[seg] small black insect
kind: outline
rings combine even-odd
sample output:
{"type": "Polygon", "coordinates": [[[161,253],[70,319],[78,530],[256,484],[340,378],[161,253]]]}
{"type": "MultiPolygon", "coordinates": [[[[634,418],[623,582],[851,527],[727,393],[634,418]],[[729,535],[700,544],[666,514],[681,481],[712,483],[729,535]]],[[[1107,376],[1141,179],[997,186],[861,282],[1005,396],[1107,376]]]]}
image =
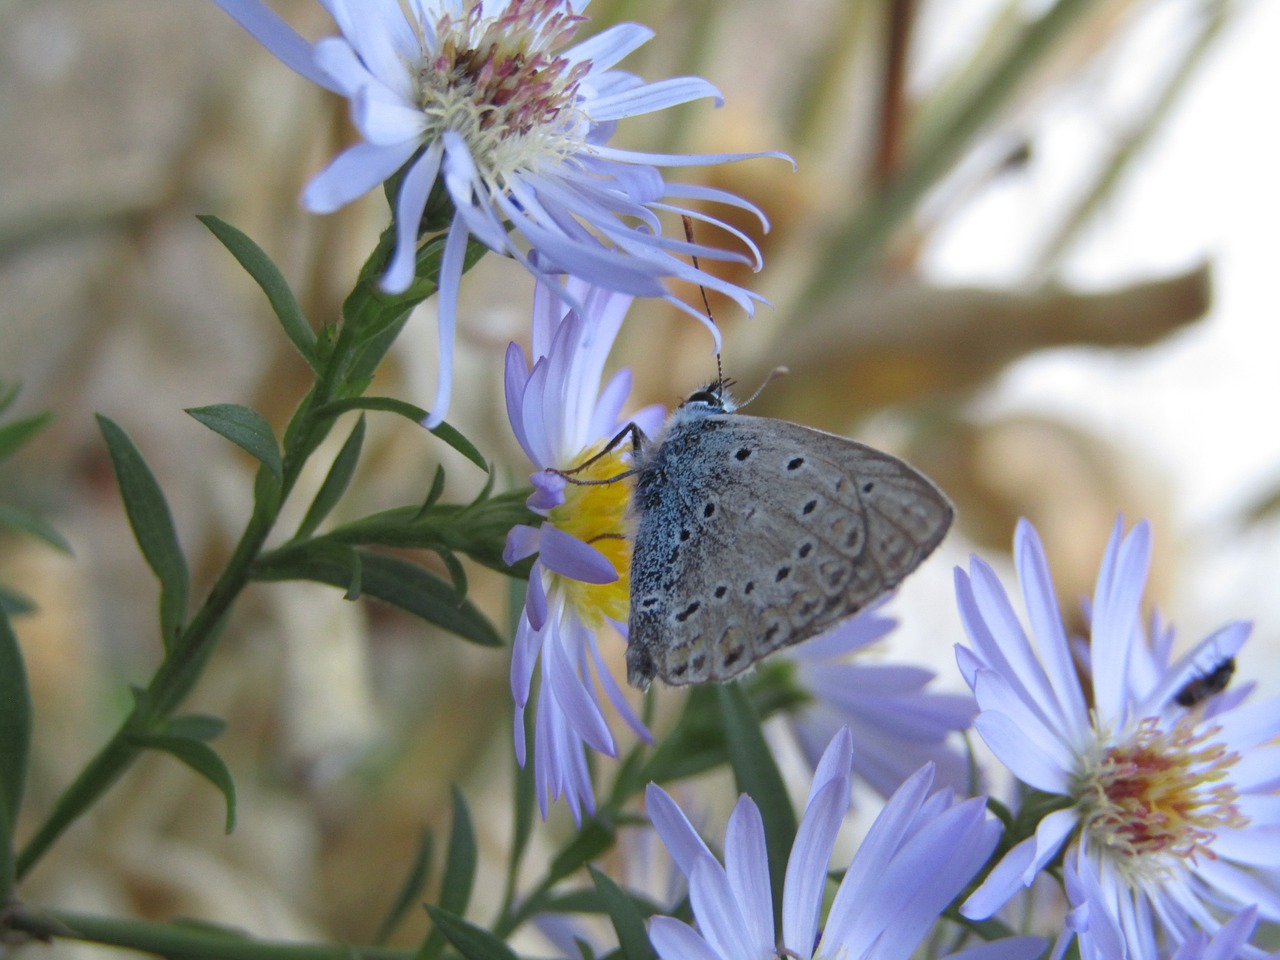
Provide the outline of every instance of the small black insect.
{"type": "Polygon", "coordinates": [[[1227,657],[1217,664],[1208,672],[1192,679],[1175,694],[1174,700],[1180,706],[1189,708],[1226,689],[1229,684],[1235,670],[1235,662],[1233,657],[1227,657]]]}

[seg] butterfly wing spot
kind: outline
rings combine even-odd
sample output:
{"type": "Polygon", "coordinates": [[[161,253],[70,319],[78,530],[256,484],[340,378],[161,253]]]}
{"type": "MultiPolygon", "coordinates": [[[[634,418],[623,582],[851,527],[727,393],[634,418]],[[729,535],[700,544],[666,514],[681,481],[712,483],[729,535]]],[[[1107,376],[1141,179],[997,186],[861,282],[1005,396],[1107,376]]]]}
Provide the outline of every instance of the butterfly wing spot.
{"type": "Polygon", "coordinates": [[[786,579],[791,574],[791,567],[785,565],[777,569],[775,576],[775,582],[779,583],[786,579]]]}
{"type": "Polygon", "coordinates": [[[793,457],[787,464],[786,469],[789,471],[793,471],[797,470],[804,465],[805,461],[804,457],[793,457]]]}
{"type": "Polygon", "coordinates": [[[870,494],[874,489],[875,485],[873,481],[868,481],[862,485],[862,492],[865,494],[870,494]]]}
{"type": "Polygon", "coordinates": [[[755,587],[755,582],[750,580],[744,585],[743,592],[744,596],[749,595],[754,591],[755,587]]]}
{"type": "Polygon", "coordinates": [[[703,509],[703,516],[709,520],[716,513],[716,505],[712,502],[707,502],[703,509]]]}
{"type": "Polygon", "coordinates": [[[715,598],[720,599],[724,597],[728,591],[728,586],[724,584],[719,584],[715,589],[714,594],[715,598]]]}
{"type": "Polygon", "coordinates": [[[740,462],[744,462],[751,456],[754,451],[748,447],[741,447],[734,454],[735,459],[740,462]]]}
{"type": "Polygon", "coordinates": [[[852,570],[852,564],[842,559],[834,559],[823,562],[820,566],[819,571],[824,583],[833,594],[840,590],[847,581],[852,570]]]}
{"type": "Polygon", "coordinates": [[[807,516],[813,513],[818,507],[818,499],[811,499],[806,502],[802,508],[801,513],[802,515],[807,516]]]}
{"type": "Polygon", "coordinates": [[[660,602],[660,598],[655,596],[648,596],[641,601],[641,606],[646,609],[651,609],[660,602]]]}
{"type": "Polygon", "coordinates": [[[691,536],[691,531],[687,528],[682,528],[679,535],[680,542],[685,542],[689,540],[691,536]]]}
{"type": "Polygon", "coordinates": [[[797,556],[801,559],[807,558],[813,550],[813,546],[812,542],[806,541],[799,546],[797,550],[797,556]]]}
{"type": "MultiPolygon", "coordinates": [[[[793,596],[788,611],[794,623],[808,625],[817,617],[827,603],[824,598],[817,590],[805,590],[793,596]]],[[[804,635],[810,635],[807,630],[804,635]]]]}
{"type": "Polygon", "coordinates": [[[701,605],[700,601],[692,601],[686,608],[675,615],[675,619],[682,624],[686,620],[700,609],[701,605]]]}

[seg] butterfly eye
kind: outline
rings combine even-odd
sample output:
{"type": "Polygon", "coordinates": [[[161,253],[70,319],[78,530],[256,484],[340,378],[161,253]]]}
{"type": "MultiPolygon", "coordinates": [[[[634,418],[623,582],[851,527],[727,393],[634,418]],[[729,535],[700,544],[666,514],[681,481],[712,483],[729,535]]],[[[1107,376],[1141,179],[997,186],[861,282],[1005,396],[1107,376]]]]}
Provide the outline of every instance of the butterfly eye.
{"type": "Polygon", "coordinates": [[[685,405],[699,403],[714,407],[720,407],[723,405],[719,396],[709,390],[700,390],[690,395],[685,401],[685,405]]]}

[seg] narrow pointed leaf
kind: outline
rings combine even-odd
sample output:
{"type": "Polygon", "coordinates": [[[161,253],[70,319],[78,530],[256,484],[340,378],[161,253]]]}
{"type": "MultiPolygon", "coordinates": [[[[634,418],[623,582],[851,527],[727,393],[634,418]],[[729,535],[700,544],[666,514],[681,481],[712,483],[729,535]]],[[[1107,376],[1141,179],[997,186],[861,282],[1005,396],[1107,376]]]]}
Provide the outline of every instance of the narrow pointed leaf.
{"type": "MultiPolygon", "coordinates": [[[[324,406],[320,413],[334,416],[355,409],[395,413],[420,425],[429,414],[426,410],[404,401],[387,397],[352,397],[334,401],[324,406]]],[[[477,448],[455,428],[446,422],[430,431],[484,471],[488,471],[488,464],[477,448]]]]}
{"type": "Polygon", "coordinates": [[[623,960],[656,960],[656,955],[647,935],[644,915],[633,899],[620,889],[614,881],[593,866],[589,866],[590,873],[617,935],[623,960]]]}
{"type": "Polygon", "coordinates": [[[467,597],[468,584],[466,573],[461,563],[453,553],[446,549],[442,549],[437,552],[449,573],[453,584],[457,601],[460,605],[467,597]]]}
{"type": "Polygon", "coordinates": [[[553,860],[548,872],[548,882],[555,882],[580,869],[586,864],[613,846],[616,838],[616,832],[613,826],[597,816],[585,821],[574,838],[553,860]]]}
{"type": "Polygon", "coordinates": [[[225,829],[228,834],[234,830],[236,815],[236,794],[233,780],[226,764],[213,748],[202,741],[163,733],[139,734],[135,739],[139,745],[167,752],[210,781],[223,793],[226,803],[226,816],[225,829]]]}
{"type": "MultiPolygon", "coordinates": [[[[475,875],[477,851],[474,829],[464,796],[455,784],[453,791],[452,827],[441,884],[439,907],[444,914],[455,919],[461,916],[469,902],[475,875]]],[[[415,960],[432,960],[441,953],[446,937],[452,938],[437,920],[435,928],[430,932],[418,952],[415,960]]],[[[433,910],[433,920],[437,916],[433,910]]]]}
{"type": "Polygon", "coordinates": [[[474,880],[477,860],[477,847],[474,827],[464,795],[455,785],[452,791],[452,824],[443,877],[439,906],[459,916],[464,913],[469,901],[474,880]]]}
{"type": "Polygon", "coordinates": [[[51,421],[54,415],[50,412],[46,411],[0,426],[0,460],[8,457],[31,439],[51,421]]]}
{"type": "Polygon", "coordinates": [[[5,614],[0,611],[0,902],[7,902],[14,879],[15,848],[13,835],[22,801],[30,753],[32,722],[32,707],[23,658],[16,637],[5,614]]]}
{"type": "Polygon", "coordinates": [[[162,636],[167,649],[176,638],[185,614],[189,584],[188,569],[178,541],[171,514],[160,487],[145,461],[124,430],[104,415],[96,417],[111,457],[129,521],[144,557],[161,583],[160,616],[162,636]]]}
{"type": "Polygon", "coordinates": [[[0,528],[7,528],[24,532],[38,538],[56,549],[69,555],[73,552],[69,543],[55,528],[41,518],[22,509],[6,504],[0,504],[0,528]]]}
{"type": "MultiPolygon", "coordinates": [[[[784,781],[761,731],[759,717],[740,685],[728,684],[715,688],[721,709],[730,763],[738,790],[751,796],[759,808],[764,823],[775,914],[780,910],[786,866],[797,830],[797,821],[784,781]]],[[[781,916],[775,916],[775,924],[780,925],[781,916]]]]}
{"type": "Polygon", "coordinates": [[[356,468],[362,448],[366,427],[363,414],[357,421],[350,434],[335,458],[294,539],[304,539],[311,536],[340,500],[348,487],[356,468]]]}
{"type": "Polygon", "coordinates": [[[9,617],[13,617],[30,613],[37,609],[37,605],[31,598],[20,592],[0,584],[0,612],[9,617]]]}
{"type": "MultiPolygon", "coordinates": [[[[507,944],[494,934],[464,920],[448,911],[428,904],[427,909],[434,923],[433,934],[437,932],[446,937],[466,960],[519,960],[518,956],[507,944]]],[[[418,960],[424,960],[420,951],[418,960]]]]}
{"type": "Polygon", "coordinates": [[[196,408],[190,408],[185,411],[200,423],[234,443],[259,460],[278,480],[283,477],[283,469],[279,448],[274,434],[269,424],[256,410],[237,404],[219,404],[196,408]]]}
{"type": "Polygon", "coordinates": [[[373,942],[379,944],[384,944],[414,904],[421,899],[422,893],[429,877],[434,845],[434,835],[428,830],[423,833],[416,854],[399,892],[391,907],[379,926],[373,942]]]}
{"type": "MultiPolygon", "coordinates": [[[[394,556],[366,550],[355,550],[350,553],[359,563],[359,587],[363,594],[386,602],[456,634],[466,640],[485,646],[502,646],[504,641],[493,626],[469,600],[460,604],[452,586],[418,565],[394,556]]],[[[307,580],[331,584],[350,591],[356,570],[350,561],[345,562],[331,549],[339,545],[328,542],[315,549],[315,542],[295,545],[264,558],[252,570],[253,578],[259,580],[307,580]]]]}
{"type": "Polygon", "coordinates": [[[243,232],[214,216],[205,215],[198,218],[235,257],[265,293],[286,335],[311,367],[319,373],[320,367],[317,358],[316,336],[307,321],[296,299],[280,271],[263,250],[243,232]]]}
{"type": "Polygon", "coordinates": [[[226,730],[227,722],[218,717],[202,714],[190,714],[171,718],[165,722],[162,733],[166,735],[201,741],[214,740],[226,730]]]}

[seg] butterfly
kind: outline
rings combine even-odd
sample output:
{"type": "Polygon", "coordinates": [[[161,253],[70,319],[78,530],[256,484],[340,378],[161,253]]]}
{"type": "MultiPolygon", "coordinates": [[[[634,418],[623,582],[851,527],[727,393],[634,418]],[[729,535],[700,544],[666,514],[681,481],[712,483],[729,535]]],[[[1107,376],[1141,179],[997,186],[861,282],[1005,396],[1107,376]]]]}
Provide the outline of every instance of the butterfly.
{"type": "Polygon", "coordinates": [[[720,381],[692,394],[670,417],[652,441],[634,429],[632,516],[631,597],[626,657],[628,683],[644,690],[656,676],[671,686],[730,680],[776,650],[803,642],[862,610],[913,572],[943,539],[954,517],[950,501],[928,478],[897,458],[851,440],[790,422],[740,414],[720,381]]]}

